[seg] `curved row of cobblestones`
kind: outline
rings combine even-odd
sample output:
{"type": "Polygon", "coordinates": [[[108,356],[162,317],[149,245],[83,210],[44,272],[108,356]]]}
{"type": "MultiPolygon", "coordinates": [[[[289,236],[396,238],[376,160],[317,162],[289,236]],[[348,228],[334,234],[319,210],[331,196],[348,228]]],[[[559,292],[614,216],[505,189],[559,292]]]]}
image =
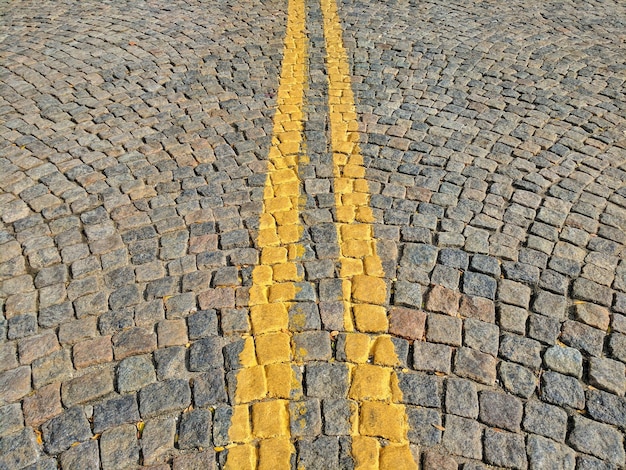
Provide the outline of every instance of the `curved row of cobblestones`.
{"type": "MultiPolygon", "coordinates": [[[[625,466],[624,435],[626,429],[626,193],[625,6],[617,2],[438,2],[345,0],[337,4],[348,56],[376,248],[384,270],[386,319],[355,333],[346,325],[337,206],[329,98],[336,93],[328,81],[323,2],[306,0],[307,70],[303,116],[307,158],[300,161],[302,245],[296,278],[302,281],[288,319],[295,373],[300,383],[282,419],[292,439],[294,468],[353,468],[359,457],[354,411],[363,396],[352,389],[362,364],[384,364],[406,415],[406,437],[415,461],[426,469],[616,469],[625,466]],[[389,337],[398,363],[386,365],[386,342],[389,337]]],[[[245,339],[253,333],[248,314],[254,267],[264,264],[258,239],[287,21],[287,2],[274,0],[221,2],[11,2],[0,9],[0,469],[168,468],[181,469],[224,467],[233,444],[249,438],[236,436],[235,392],[245,339]]],[[[376,447],[394,448],[380,431],[372,431],[376,447]]],[[[259,423],[253,408],[243,425],[259,423]]]]}

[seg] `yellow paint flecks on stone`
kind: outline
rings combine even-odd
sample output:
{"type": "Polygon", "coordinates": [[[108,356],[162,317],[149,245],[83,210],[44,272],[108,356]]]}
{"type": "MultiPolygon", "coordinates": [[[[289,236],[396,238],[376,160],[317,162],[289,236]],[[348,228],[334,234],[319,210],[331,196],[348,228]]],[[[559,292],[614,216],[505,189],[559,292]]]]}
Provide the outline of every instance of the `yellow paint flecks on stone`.
{"type": "Polygon", "coordinates": [[[292,455],[296,452],[293,445],[288,437],[276,437],[274,438],[261,440],[259,444],[259,459],[258,470],[269,470],[286,469],[291,468],[292,455]]]}
{"type": "Polygon", "coordinates": [[[256,352],[258,363],[263,365],[284,362],[289,362],[291,359],[291,348],[290,343],[291,339],[289,334],[282,332],[276,332],[257,336],[256,339],[256,352]]]}
{"type": "Polygon", "coordinates": [[[229,448],[226,463],[224,467],[225,470],[255,470],[257,458],[255,447],[249,444],[242,444],[229,448]]]}
{"type": "Polygon", "coordinates": [[[388,403],[377,401],[364,401],[361,407],[361,418],[359,422],[359,430],[362,435],[374,437],[381,437],[394,442],[403,443],[407,443],[407,434],[408,426],[406,420],[406,413],[403,405],[398,405],[394,403],[388,403]]]}
{"type": "Polygon", "coordinates": [[[352,380],[349,392],[349,398],[356,400],[386,400],[391,398],[391,377],[392,369],[369,364],[359,364],[354,367],[352,376],[352,380]]]}
{"type": "Polygon", "coordinates": [[[289,436],[289,415],[287,407],[287,401],[278,399],[276,400],[257,402],[252,405],[252,425],[253,433],[256,438],[270,438],[280,436],[289,436]]]}
{"type": "Polygon", "coordinates": [[[306,402],[297,402],[292,404],[292,408],[290,416],[291,420],[290,424],[292,429],[298,430],[299,432],[304,430],[307,425],[306,415],[308,411],[307,404],[306,402]]]}
{"type": "MultiPolygon", "coordinates": [[[[352,455],[354,459],[355,468],[362,470],[379,470],[379,459],[380,445],[377,439],[371,437],[361,436],[352,436],[352,455]]],[[[399,466],[398,470],[402,469],[399,466]]]]}
{"type": "Polygon", "coordinates": [[[288,259],[292,261],[297,259],[301,259],[305,252],[305,249],[303,245],[299,244],[291,244],[288,248],[288,259]]]}
{"type": "Polygon", "coordinates": [[[353,310],[356,327],[358,331],[367,332],[387,332],[389,324],[385,307],[377,305],[365,304],[357,304],[353,306],[353,310]]]}
{"type": "Polygon", "coordinates": [[[380,470],[393,470],[397,469],[410,470],[418,470],[418,465],[414,462],[412,454],[408,444],[390,444],[380,449],[380,470]]]}

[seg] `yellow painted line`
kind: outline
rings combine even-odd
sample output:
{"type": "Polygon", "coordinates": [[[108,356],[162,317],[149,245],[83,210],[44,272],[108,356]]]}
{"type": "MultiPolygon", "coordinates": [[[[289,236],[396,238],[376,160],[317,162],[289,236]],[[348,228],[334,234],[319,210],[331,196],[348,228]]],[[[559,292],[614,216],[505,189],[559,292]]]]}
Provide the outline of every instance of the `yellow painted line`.
{"type": "Polygon", "coordinates": [[[386,306],[388,289],[380,258],[377,253],[372,223],[374,219],[370,206],[370,194],[359,144],[357,114],[350,78],[350,72],[335,0],[321,0],[327,58],[329,109],[334,171],[334,189],[340,253],[340,276],[343,288],[344,326],[348,333],[346,339],[346,356],[352,363],[349,397],[357,402],[358,408],[353,417],[352,452],[356,469],[418,469],[407,439],[408,421],[404,405],[400,404],[402,396],[393,367],[400,364],[388,331],[388,323],[386,306]],[[388,444],[382,448],[379,438],[387,440],[388,444]],[[366,363],[372,357],[373,363],[366,363]]]}
{"type": "Polygon", "coordinates": [[[229,444],[225,468],[235,470],[260,469],[288,469],[295,450],[290,438],[288,401],[296,390],[301,390],[302,386],[294,370],[288,312],[297,292],[296,282],[302,281],[302,267],[296,263],[305,251],[300,242],[303,232],[300,219],[301,184],[298,175],[298,163],[304,159],[303,114],[304,92],[307,81],[306,65],[307,41],[305,34],[305,0],[289,0],[288,16],[276,110],[273,123],[273,134],[269,154],[268,170],[257,242],[261,252],[261,263],[253,269],[249,303],[252,334],[247,336],[238,360],[243,367],[236,374],[233,413],[229,430],[229,444]]]}

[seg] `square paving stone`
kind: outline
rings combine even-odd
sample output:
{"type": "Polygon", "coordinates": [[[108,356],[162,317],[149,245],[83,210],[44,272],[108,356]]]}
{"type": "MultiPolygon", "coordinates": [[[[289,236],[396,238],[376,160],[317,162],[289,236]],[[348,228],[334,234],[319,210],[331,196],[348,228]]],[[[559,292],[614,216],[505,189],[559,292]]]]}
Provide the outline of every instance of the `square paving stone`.
{"type": "Polygon", "coordinates": [[[490,355],[482,353],[474,349],[464,347],[457,349],[454,366],[454,372],[459,376],[471,379],[487,385],[493,385],[496,378],[496,358],[490,355]]]}
{"type": "Polygon", "coordinates": [[[546,402],[560,406],[565,406],[581,410],[585,408],[585,398],[583,389],[579,381],[572,377],[567,376],[554,372],[546,372],[542,375],[541,386],[541,398],[546,402]]]}
{"type": "Polygon", "coordinates": [[[579,350],[592,356],[600,357],[602,354],[605,332],[576,321],[567,320],[563,324],[560,338],[562,342],[571,347],[579,350]]]}
{"type": "Polygon", "coordinates": [[[97,441],[91,440],[77,445],[62,453],[59,460],[62,468],[65,469],[96,469],[100,467],[100,462],[99,447],[97,441]]]}
{"type": "Polygon", "coordinates": [[[480,321],[472,318],[469,318],[464,321],[464,345],[473,349],[496,356],[498,351],[499,339],[499,329],[496,325],[489,323],[480,321]]]}
{"type": "Polygon", "coordinates": [[[485,429],[484,449],[485,461],[491,465],[522,470],[527,469],[527,460],[524,439],[521,435],[489,429],[485,429]]]}
{"type": "Polygon", "coordinates": [[[179,448],[183,449],[202,448],[207,448],[212,446],[212,416],[209,410],[196,409],[182,414],[180,422],[180,429],[178,443],[179,448]]]}
{"type": "Polygon", "coordinates": [[[431,372],[440,372],[450,374],[452,348],[446,345],[415,341],[413,347],[413,369],[431,372]]]}
{"type": "Polygon", "coordinates": [[[139,393],[140,411],[142,418],[147,418],[170,412],[185,409],[191,402],[191,392],[188,381],[177,379],[172,379],[165,381],[151,384],[143,388],[139,393]]]}
{"type": "Polygon", "coordinates": [[[521,400],[517,398],[507,394],[485,390],[481,392],[479,396],[480,410],[479,418],[482,422],[491,426],[506,429],[514,432],[519,431],[521,422],[523,409],[521,400]]]}
{"type": "Polygon", "coordinates": [[[165,463],[168,454],[174,447],[174,442],[176,431],[176,419],[173,417],[161,417],[146,421],[141,438],[141,444],[143,460],[144,464],[149,465],[161,463],[165,463]]]}
{"type": "Polygon", "coordinates": [[[623,445],[623,435],[612,427],[606,424],[599,423],[583,417],[574,415],[573,420],[573,428],[568,438],[568,444],[580,452],[590,454],[617,466],[623,466],[626,460],[626,456],[623,445]]]}
{"type": "Polygon", "coordinates": [[[0,438],[0,468],[12,469],[17,468],[24,468],[36,462],[39,456],[39,451],[33,430],[25,427],[23,430],[0,438]]]}
{"type": "Polygon", "coordinates": [[[117,385],[119,393],[125,393],[138,390],[151,383],[156,382],[156,375],[150,355],[143,355],[130,357],[123,360],[119,363],[117,370],[117,385]]]}
{"type": "Polygon", "coordinates": [[[589,383],[594,386],[612,393],[623,396],[626,390],[626,365],[620,362],[606,358],[590,358],[589,365],[589,383]]]}
{"type": "Polygon", "coordinates": [[[539,436],[529,435],[528,440],[527,451],[529,463],[531,469],[548,468],[573,469],[576,461],[575,456],[575,452],[571,449],[563,444],[559,444],[549,439],[539,436]]]}
{"type": "Polygon", "coordinates": [[[139,446],[137,440],[137,429],[135,425],[131,424],[121,425],[103,432],[100,438],[100,453],[102,470],[135,469],[139,462],[139,446]]]}
{"type": "Polygon", "coordinates": [[[322,361],[330,359],[332,353],[329,333],[325,331],[306,331],[308,332],[295,333],[292,338],[296,361],[297,360],[310,361],[322,361]]]}
{"type": "Polygon", "coordinates": [[[90,425],[81,407],[77,406],[66,410],[60,415],[52,419],[42,426],[43,438],[46,451],[51,454],[56,454],[67,450],[73,443],[85,441],[92,437],[90,425]]]}
{"type": "Polygon", "coordinates": [[[462,339],[462,322],[460,318],[453,317],[446,315],[430,313],[427,319],[427,328],[426,337],[427,341],[431,342],[447,344],[453,346],[460,346],[462,339]]]}
{"type": "Polygon", "coordinates": [[[541,365],[541,344],[534,340],[511,334],[506,334],[501,337],[499,354],[501,357],[526,366],[536,371],[541,365]]]}
{"type": "Polygon", "coordinates": [[[451,415],[445,415],[445,429],[442,442],[443,446],[452,454],[474,459],[482,460],[482,451],[482,426],[474,420],[467,419],[451,415]]]}
{"type": "Polygon", "coordinates": [[[126,395],[111,399],[103,403],[95,404],[93,411],[93,429],[95,433],[100,433],[105,430],[123,424],[137,422],[140,420],[136,396],[133,394],[126,395]]]}
{"type": "Polygon", "coordinates": [[[308,396],[320,398],[346,398],[350,384],[348,364],[336,362],[332,363],[318,362],[311,362],[306,365],[305,370],[306,387],[308,396]]]}
{"type": "Polygon", "coordinates": [[[467,295],[488,298],[486,299],[494,300],[496,295],[497,283],[495,279],[487,275],[468,271],[463,274],[463,293],[467,295]]]}
{"type": "Polygon", "coordinates": [[[337,436],[342,435],[349,435],[352,428],[351,419],[357,412],[357,405],[355,401],[344,399],[323,399],[322,404],[324,433],[327,435],[337,436]]]}
{"type": "Polygon", "coordinates": [[[0,407],[0,436],[3,436],[19,430],[24,427],[24,420],[20,403],[16,403],[0,407]]]}
{"type": "Polygon", "coordinates": [[[590,417],[595,420],[624,428],[626,425],[626,398],[622,396],[618,396],[599,390],[589,390],[587,393],[587,409],[590,417]]]}
{"type": "Polygon", "coordinates": [[[576,349],[563,346],[554,346],[547,349],[543,359],[545,366],[552,370],[563,374],[581,378],[583,370],[583,358],[581,353],[576,349]]]}
{"type": "Polygon", "coordinates": [[[402,394],[402,398],[401,402],[407,404],[431,407],[441,407],[440,399],[441,391],[440,380],[434,376],[421,373],[406,372],[397,372],[398,382],[398,386],[402,394]]]}
{"type": "Polygon", "coordinates": [[[441,426],[442,422],[440,413],[437,410],[419,407],[407,406],[406,410],[409,427],[408,438],[411,443],[427,447],[433,446],[440,443],[442,435],[441,426]]]}
{"type": "Polygon", "coordinates": [[[194,342],[189,349],[189,369],[192,371],[206,371],[212,368],[219,367],[223,367],[224,363],[224,359],[222,353],[222,340],[218,337],[207,337],[194,342]]]}
{"type": "Polygon", "coordinates": [[[469,380],[450,378],[446,382],[446,393],[445,400],[447,413],[453,414],[469,418],[478,418],[479,406],[478,396],[475,384],[469,380]]]}
{"type": "Polygon", "coordinates": [[[183,346],[177,346],[160,349],[154,352],[154,359],[157,365],[157,375],[159,380],[177,378],[187,378],[189,374],[187,373],[186,358],[187,349],[183,346]]]}
{"type": "Polygon", "coordinates": [[[196,406],[216,405],[227,401],[226,388],[224,377],[224,370],[216,368],[195,377],[193,385],[194,402],[196,406]]]}
{"type": "Polygon", "coordinates": [[[315,439],[303,439],[298,442],[298,454],[297,459],[298,465],[311,470],[324,470],[332,468],[338,468],[339,448],[339,440],[335,437],[321,436],[315,439]]]}
{"type": "Polygon", "coordinates": [[[520,365],[513,363],[502,361],[501,360],[499,368],[499,376],[506,390],[514,394],[523,398],[529,398],[535,391],[537,384],[537,379],[532,371],[520,365]]]}
{"type": "Polygon", "coordinates": [[[321,434],[322,427],[322,423],[320,402],[317,398],[300,401],[289,401],[290,427],[291,435],[295,437],[314,437],[321,434]]]}
{"type": "Polygon", "coordinates": [[[523,427],[526,431],[548,437],[557,441],[563,442],[565,438],[567,429],[567,413],[561,408],[534,400],[526,402],[525,409],[525,414],[523,423],[523,427]]]}

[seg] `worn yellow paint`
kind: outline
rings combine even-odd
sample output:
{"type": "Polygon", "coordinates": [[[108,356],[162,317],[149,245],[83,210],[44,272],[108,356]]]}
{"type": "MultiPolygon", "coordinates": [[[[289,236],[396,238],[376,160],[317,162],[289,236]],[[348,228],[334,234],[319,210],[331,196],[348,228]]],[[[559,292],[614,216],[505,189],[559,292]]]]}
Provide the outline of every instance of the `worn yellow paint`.
{"type": "MultiPolygon", "coordinates": [[[[375,438],[363,436],[352,436],[352,455],[354,459],[355,468],[362,470],[379,470],[379,459],[380,445],[377,439],[375,438]]],[[[403,467],[397,467],[398,469],[403,467]]]]}
{"type": "Polygon", "coordinates": [[[288,437],[277,437],[259,441],[259,457],[258,470],[268,470],[287,469],[291,468],[290,463],[295,450],[293,445],[288,437]]]}
{"type": "Polygon", "coordinates": [[[343,282],[344,328],[348,331],[356,330],[361,333],[347,333],[344,345],[347,360],[356,364],[352,367],[350,397],[356,401],[358,410],[353,422],[358,422],[352,437],[352,452],[356,469],[417,469],[417,465],[411,453],[407,437],[408,423],[404,406],[396,403],[402,398],[393,367],[400,365],[393,343],[387,334],[388,324],[385,306],[388,288],[380,258],[377,253],[372,223],[374,219],[370,204],[370,192],[365,176],[365,169],[360,151],[356,108],[350,78],[350,72],[335,0],[321,0],[327,58],[329,115],[334,169],[335,214],[340,252],[340,276],[343,282]],[[388,439],[392,443],[381,448],[378,438],[388,439]],[[372,354],[375,365],[366,363],[372,354]],[[379,334],[370,338],[365,333],[379,334]]]}
{"type": "Polygon", "coordinates": [[[229,439],[233,442],[247,442],[249,439],[251,434],[249,408],[247,404],[245,405],[237,405],[233,407],[233,414],[231,418],[231,426],[229,430],[229,439]]]}
{"type": "Polygon", "coordinates": [[[252,285],[249,291],[249,312],[252,336],[248,336],[239,357],[241,369],[237,372],[234,399],[236,404],[229,431],[229,437],[232,442],[242,444],[229,447],[225,468],[240,469],[267,469],[288,468],[294,451],[290,438],[288,399],[303,389],[292,366],[292,343],[289,327],[289,308],[299,290],[295,283],[303,279],[303,267],[297,263],[305,251],[300,242],[304,230],[300,222],[301,186],[298,174],[298,163],[305,161],[303,131],[303,104],[306,79],[306,63],[307,41],[305,34],[305,13],[304,0],[289,0],[286,34],[272,140],[268,157],[268,170],[256,244],[261,251],[260,263],[252,272],[252,285]]]}
{"type": "Polygon", "coordinates": [[[389,327],[386,309],[382,306],[366,304],[357,304],[353,306],[353,313],[356,326],[359,331],[368,332],[386,332],[389,327]]]}
{"type": "Polygon", "coordinates": [[[281,436],[289,436],[289,416],[287,406],[287,400],[278,400],[260,401],[252,405],[252,413],[253,433],[256,438],[269,438],[281,436]]]}
{"type": "Polygon", "coordinates": [[[291,339],[289,334],[285,332],[276,332],[258,336],[256,340],[256,349],[257,359],[259,364],[286,363],[291,361],[291,347],[290,343],[291,339]]]}
{"type": "Polygon", "coordinates": [[[252,444],[243,444],[235,446],[229,448],[226,463],[224,469],[227,470],[255,470],[257,458],[256,449],[252,444]]]}
{"type": "MultiPolygon", "coordinates": [[[[306,161],[303,132],[307,42],[305,34],[305,0],[289,0],[287,26],[272,140],[268,157],[268,173],[256,244],[261,251],[260,264],[253,271],[249,299],[251,332],[246,338],[240,355],[234,395],[235,404],[229,435],[231,441],[225,468],[288,468],[293,461],[294,447],[291,441],[290,426],[298,426],[298,408],[294,408],[294,422],[290,424],[289,401],[302,397],[302,385],[295,365],[306,359],[309,352],[294,345],[289,326],[303,326],[307,318],[295,311],[289,319],[289,312],[304,276],[301,261],[306,249],[300,242],[303,232],[300,220],[300,208],[303,203],[298,165],[306,161]]],[[[343,282],[340,300],[344,306],[344,352],[350,368],[350,380],[352,453],[357,470],[367,469],[416,468],[407,439],[408,425],[395,368],[401,365],[388,332],[387,310],[388,290],[381,259],[378,255],[373,227],[374,219],[362,156],[360,152],[357,117],[346,54],[335,0],[321,0],[327,56],[329,120],[334,169],[335,216],[339,245],[339,276],[343,282]]]]}
{"type": "Polygon", "coordinates": [[[391,399],[391,374],[394,369],[368,364],[359,364],[354,367],[352,375],[352,379],[349,394],[349,398],[359,401],[368,400],[387,400],[391,399]]]}
{"type": "Polygon", "coordinates": [[[355,363],[365,363],[369,360],[370,344],[370,339],[368,335],[360,333],[347,333],[345,337],[345,354],[347,361],[355,363]]]}

